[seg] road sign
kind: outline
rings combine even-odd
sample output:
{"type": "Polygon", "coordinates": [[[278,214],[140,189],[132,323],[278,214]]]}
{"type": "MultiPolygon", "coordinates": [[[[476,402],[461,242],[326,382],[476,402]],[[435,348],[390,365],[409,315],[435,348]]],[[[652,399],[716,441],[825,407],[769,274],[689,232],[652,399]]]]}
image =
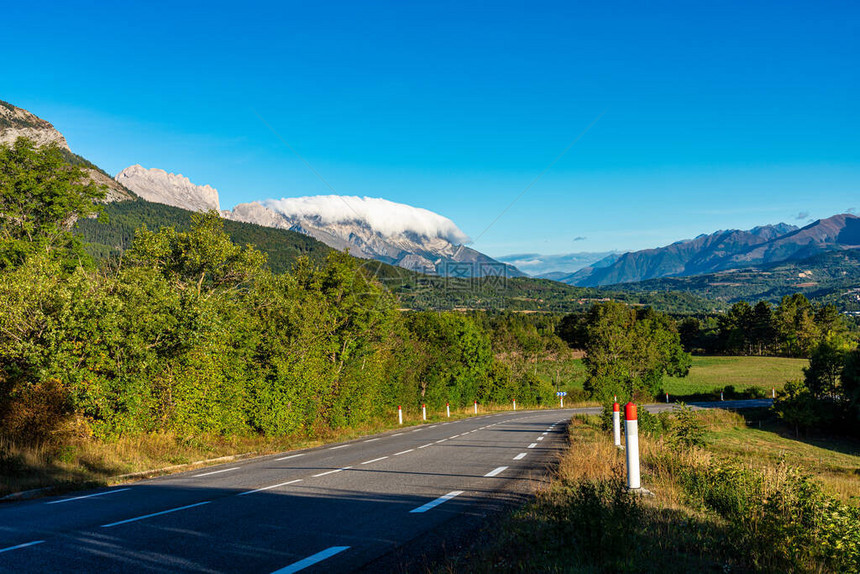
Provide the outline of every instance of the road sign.
{"type": "Polygon", "coordinates": [[[556,396],[566,396],[567,394],[566,392],[562,391],[558,391],[557,393],[556,391],[556,396]]]}

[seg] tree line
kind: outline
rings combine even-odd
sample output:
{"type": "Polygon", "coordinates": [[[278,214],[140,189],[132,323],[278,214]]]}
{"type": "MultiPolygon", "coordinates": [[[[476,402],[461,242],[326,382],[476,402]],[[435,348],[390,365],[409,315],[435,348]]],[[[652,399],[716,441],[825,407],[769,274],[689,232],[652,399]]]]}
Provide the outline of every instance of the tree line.
{"type": "Polygon", "coordinates": [[[224,231],[222,220],[214,213],[194,215],[190,228],[138,229],[130,247],[113,263],[96,265],[72,230],[75,221],[96,214],[105,191],[88,182],[79,166],[70,165],[56,147],[39,148],[21,138],[12,146],[0,146],[0,433],[14,441],[35,442],[69,434],[105,438],[151,432],[284,435],[313,434],[325,429],[356,425],[394,412],[398,405],[436,409],[515,399],[524,405],[551,401],[555,390],[524,367],[530,356],[561,349],[553,323],[506,314],[489,316],[448,312],[401,312],[394,297],[352,257],[333,251],[322,263],[300,256],[286,273],[268,269],[265,255],[250,245],[236,245],[224,231]]]}

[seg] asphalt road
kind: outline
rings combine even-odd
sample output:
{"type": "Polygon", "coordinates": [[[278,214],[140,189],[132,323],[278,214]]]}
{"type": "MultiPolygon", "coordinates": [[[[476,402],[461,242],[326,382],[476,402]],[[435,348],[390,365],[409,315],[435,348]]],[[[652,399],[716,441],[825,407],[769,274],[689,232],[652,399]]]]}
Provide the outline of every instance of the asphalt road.
{"type": "MultiPolygon", "coordinates": [[[[126,485],[0,506],[0,572],[299,572],[397,571],[407,569],[417,556],[429,555],[481,522],[487,514],[512,501],[521,502],[563,447],[567,422],[574,413],[599,412],[600,408],[509,412],[400,429],[347,442],[218,465],[126,485]]],[[[649,409],[661,410],[673,405],[650,405],[649,409]]],[[[757,404],[736,404],[732,406],[762,406],[757,404]]]]}

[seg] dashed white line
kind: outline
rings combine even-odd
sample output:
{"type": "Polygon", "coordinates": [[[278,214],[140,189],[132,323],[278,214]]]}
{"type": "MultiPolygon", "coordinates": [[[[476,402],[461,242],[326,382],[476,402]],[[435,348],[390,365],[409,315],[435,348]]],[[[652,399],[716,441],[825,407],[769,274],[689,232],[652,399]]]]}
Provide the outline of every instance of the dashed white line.
{"type": "Polygon", "coordinates": [[[531,443],[527,448],[531,449],[537,446],[537,443],[531,443]]]}
{"type": "Polygon", "coordinates": [[[463,493],[465,491],[453,491],[436,499],[410,511],[410,513],[422,513],[427,511],[463,493]]]}
{"type": "Polygon", "coordinates": [[[428,427],[428,429],[436,428],[438,425],[439,427],[438,423],[437,425],[433,425],[428,427]]]}
{"type": "Polygon", "coordinates": [[[31,546],[32,546],[46,542],[43,540],[34,541],[21,544],[1,549],[0,548],[0,553],[2,553],[31,546]]]}
{"type": "Polygon", "coordinates": [[[270,490],[276,488],[300,482],[303,480],[301,479],[297,479],[277,484],[256,489],[240,493],[236,496],[242,496],[264,491],[270,490]]]}
{"type": "Polygon", "coordinates": [[[399,436],[400,436],[406,433],[396,433],[390,436],[394,437],[399,436]]]}
{"type": "Polygon", "coordinates": [[[335,450],[345,448],[349,446],[351,446],[347,444],[343,445],[341,445],[333,447],[331,447],[327,450],[335,450]]]}
{"type": "Polygon", "coordinates": [[[295,458],[299,457],[304,456],[305,453],[299,453],[301,454],[296,454],[283,457],[275,459],[277,461],[281,461],[295,458]]]}
{"type": "Polygon", "coordinates": [[[239,470],[239,467],[234,467],[232,468],[224,469],[205,473],[194,475],[193,474],[193,478],[203,477],[218,474],[235,470],[239,470]]]}
{"type": "Polygon", "coordinates": [[[502,467],[498,467],[483,476],[487,477],[492,477],[496,476],[501,473],[509,467],[506,466],[500,466],[502,467]]]}
{"type": "Polygon", "coordinates": [[[436,442],[436,444],[445,442],[449,439],[442,439],[434,442],[436,442]]]}
{"type": "Polygon", "coordinates": [[[360,464],[364,465],[373,463],[389,458],[388,456],[384,456],[378,458],[363,462],[360,464]]]}
{"type": "Polygon", "coordinates": [[[393,456],[397,456],[411,452],[415,451],[413,450],[415,449],[408,449],[394,454],[393,456]]]}
{"type": "Polygon", "coordinates": [[[547,435],[548,434],[548,430],[547,432],[543,432],[542,435],[547,435]]]}
{"type": "Polygon", "coordinates": [[[369,439],[362,441],[365,442],[373,442],[381,439],[379,438],[372,438],[374,439],[369,439]]]}
{"type": "Polygon", "coordinates": [[[78,500],[102,496],[118,492],[127,491],[131,488],[121,488],[117,489],[93,494],[80,496],[47,502],[45,504],[49,505],[63,503],[78,500]]]}
{"type": "Polygon", "coordinates": [[[331,474],[336,473],[349,469],[353,468],[351,467],[344,467],[342,468],[337,469],[329,471],[328,471],[314,475],[311,476],[313,477],[319,477],[331,474]]]}
{"type": "Polygon", "coordinates": [[[431,446],[432,446],[433,443],[429,443],[427,444],[422,445],[416,448],[420,449],[425,448],[431,446]]]}
{"type": "Polygon", "coordinates": [[[528,454],[524,452],[525,453],[519,453],[519,454],[515,456],[513,460],[520,460],[524,458],[524,457],[528,454]]]}
{"type": "Polygon", "coordinates": [[[458,434],[456,435],[452,435],[454,436],[449,437],[449,439],[453,439],[458,437],[462,435],[458,434]]]}
{"type": "Polygon", "coordinates": [[[334,546],[289,565],[274,572],[271,574],[293,574],[318,563],[331,557],[350,548],[349,546],[334,546]]]}
{"type": "Polygon", "coordinates": [[[535,440],[540,441],[541,441],[545,438],[542,436],[539,437],[535,440]]]}
{"type": "Polygon", "coordinates": [[[120,521],[103,525],[100,526],[103,528],[107,528],[129,523],[142,520],[153,517],[171,513],[180,511],[204,505],[208,504],[212,501],[206,501],[158,512],[120,521]]]}

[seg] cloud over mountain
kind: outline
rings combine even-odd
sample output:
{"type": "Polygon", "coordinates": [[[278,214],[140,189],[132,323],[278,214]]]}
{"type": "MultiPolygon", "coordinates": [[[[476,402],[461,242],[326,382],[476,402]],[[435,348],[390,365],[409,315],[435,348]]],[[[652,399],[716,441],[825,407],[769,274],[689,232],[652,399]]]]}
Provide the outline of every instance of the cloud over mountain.
{"type": "Polygon", "coordinates": [[[459,229],[455,223],[446,217],[425,209],[397,203],[380,198],[350,196],[323,195],[317,196],[286,198],[261,202],[268,208],[290,218],[318,218],[321,223],[330,224],[352,222],[356,221],[364,223],[385,237],[390,237],[406,233],[412,233],[432,238],[441,238],[456,244],[464,244],[470,241],[469,237],[459,229]]]}

